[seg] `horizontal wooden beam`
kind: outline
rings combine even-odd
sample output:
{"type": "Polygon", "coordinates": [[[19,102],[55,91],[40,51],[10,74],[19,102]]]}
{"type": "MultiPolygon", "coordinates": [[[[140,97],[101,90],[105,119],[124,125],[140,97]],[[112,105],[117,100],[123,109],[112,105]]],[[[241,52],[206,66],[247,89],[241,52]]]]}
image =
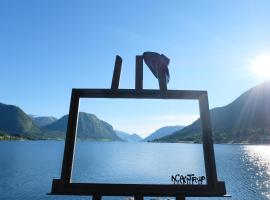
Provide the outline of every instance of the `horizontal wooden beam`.
{"type": "Polygon", "coordinates": [[[115,196],[135,196],[139,194],[141,196],[179,196],[179,195],[187,197],[220,197],[226,195],[225,182],[217,182],[217,188],[212,188],[207,185],[184,185],[162,184],[106,184],[98,183],[100,184],[88,183],[71,183],[67,185],[62,184],[61,180],[54,179],[51,194],[56,195],[90,195],[115,196]]]}
{"type": "Polygon", "coordinates": [[[125,89],[120,89],[116,90],[106,89],[73,89],[74,95],[75,93],[77,97],[82,98],[118,98],[149,99],[195,99],[199,100],[201,96],[207,94],[207,92],[205,91],[183,90],[168,90],[164,91],[156,90],[147,90],[125,89]]]}

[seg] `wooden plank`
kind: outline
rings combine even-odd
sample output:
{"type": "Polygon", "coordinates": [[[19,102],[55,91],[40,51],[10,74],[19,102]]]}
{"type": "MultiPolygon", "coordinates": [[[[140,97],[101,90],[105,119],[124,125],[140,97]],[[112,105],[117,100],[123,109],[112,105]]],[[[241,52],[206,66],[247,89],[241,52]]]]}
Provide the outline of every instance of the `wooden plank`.
{"type": "Polygon", "coordinates": [[[51,194],[66,195],[86,195],[101,194],[104,196],[135,196],[139,194],[143,196],[169,196],[173,197],[177,196],[194,197],[217,197],[224,196],[226,193],[225,186],[224,182],[217,182],[217,188],[211,188],[207,185],[184,185],[162,184],[106,184],[98,183],[100,184],[90,183],[71,183],[68,185],[63,185],[60,180],[54,180],[53,185],[53,189],[51,194]]]}
{"type": "Polygon", "coordinates": [[[122,59],[121,57],[117,55],[116,57],[114,69],[112,82],[111,85],[111,89],[115,90],[119,88],[119,84],[121,71],[122,65],[122,59]]]}
{"type": "Polygon", "coordinates": [[[135,89],[138,90],[142,90],[143,88],[143,56],[139,55],[141,56],[136,56],[136,63],[135,74],[136,72],[135,79],[135,89]]]}

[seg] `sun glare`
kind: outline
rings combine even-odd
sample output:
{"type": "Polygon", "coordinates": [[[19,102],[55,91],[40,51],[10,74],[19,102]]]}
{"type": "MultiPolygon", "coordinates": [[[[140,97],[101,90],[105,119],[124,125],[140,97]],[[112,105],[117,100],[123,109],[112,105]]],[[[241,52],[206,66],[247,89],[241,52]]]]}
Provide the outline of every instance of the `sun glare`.
{"type": "Polygon", "coordinates": [[[250,69],[252,74],[253,75],[260,79],[266,79],[270,78],[270,54],[260,54],[262,55],[259,55],[254,59],[251,61],[250,69]]]}

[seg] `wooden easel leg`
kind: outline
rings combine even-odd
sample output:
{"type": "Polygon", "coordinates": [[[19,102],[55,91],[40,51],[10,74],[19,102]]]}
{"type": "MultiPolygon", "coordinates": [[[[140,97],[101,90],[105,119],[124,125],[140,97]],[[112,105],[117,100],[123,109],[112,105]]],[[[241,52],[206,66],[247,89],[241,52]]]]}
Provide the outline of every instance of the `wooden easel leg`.
{"type": "Polygon", "coordinates": [[[136,62],[135,77],[135,89],[138,90],[142,90],[143,88],[143,56],[136,56],[136,62]]]}
{"type": "Polygon", "coordinates": [[[134,198],[134,200],[143,200],[144,199],[142,195],[136,195],[134,198]]]}
{"type": "Polygon", "coordinates": [[[185,197],[183,196],[176,196],[176,200],[185,200],[185,197]]]}
{"type": "Polygon", "coordinates": [[[122,64],[122,59],[121,57],[117,55],[116,57],[114,69],[112,82],[111,85],[111,89],[115,89],[114,90],[118,89],[119,85],[120,76],[121,72],[122,64]]]}
{"type": "Polygon", "coordinates": [[[100,195],[93,195],[92,200],[101,200],[102,198],[102,196],[100,195]]]}

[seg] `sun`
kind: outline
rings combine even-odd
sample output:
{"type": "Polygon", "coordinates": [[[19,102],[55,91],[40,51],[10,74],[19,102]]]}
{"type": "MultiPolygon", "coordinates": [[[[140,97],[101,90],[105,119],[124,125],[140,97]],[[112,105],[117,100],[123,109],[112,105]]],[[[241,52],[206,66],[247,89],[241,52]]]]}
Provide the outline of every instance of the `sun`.
{"type": "Polygon", "coordinates": [[[270,54],[262,54],[255,57],[256,58],[251,61],[250,70],[252,74],[253,75],[259,79],[270,79],[270,54]]]}

